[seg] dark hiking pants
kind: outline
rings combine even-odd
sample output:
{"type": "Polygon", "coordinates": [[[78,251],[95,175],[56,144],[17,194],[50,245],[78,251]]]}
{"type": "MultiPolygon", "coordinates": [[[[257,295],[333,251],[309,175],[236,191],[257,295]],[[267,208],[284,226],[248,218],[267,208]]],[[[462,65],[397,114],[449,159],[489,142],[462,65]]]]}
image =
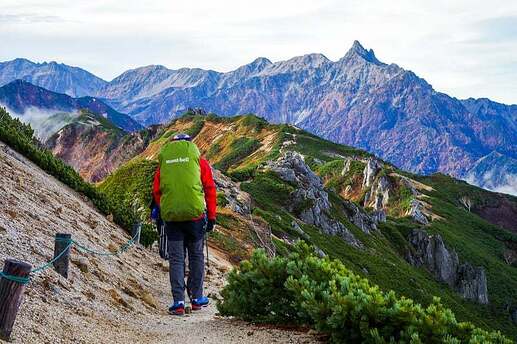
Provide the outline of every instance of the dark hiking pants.
{"type": "Polygon", "coordinates": [[[169,270],[171,286],[174,302],[184,301],[185,285],[185,251],[188,256],[189,272],[188,285],[193,299],[201,298],[203,294],[204,266],[204,239],[207,221],[206,217],[197,221],[173,222],[166,222],[166,230],[168,245],[170,268],[169,270]]]}

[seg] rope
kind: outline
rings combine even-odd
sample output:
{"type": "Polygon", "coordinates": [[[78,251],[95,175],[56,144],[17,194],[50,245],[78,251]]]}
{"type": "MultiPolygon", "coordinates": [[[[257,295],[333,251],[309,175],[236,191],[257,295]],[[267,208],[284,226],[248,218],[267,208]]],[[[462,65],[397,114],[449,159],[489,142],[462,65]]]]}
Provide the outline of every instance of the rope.
{"type": "Polygon", "coordinates": [[[113,252],[103,252],[94,250],[87,247],[81,244],[74,240],[72,240],[75,245],[79,250],[79,251],[96,255],[105,256],[115,256],[121,254],[125,252],[133,245],[135,240],[138,236],[140,234],[138,230],[137,232],[129,241],[122,245],[121,246],[117,251],[113,252]]]}
{"type": "Polygon", "coordinates": [[[30,278],[29,277],[25,277],[10,275],[8,275],[0,271],[0,277],[23,285],[27,284],[30,282],[30,278]]]}
{"type": "MultiPolygon", "coordinates": [[[[93,250],[87,247],[72,239],[66,238],[55,238],[55,241],[65,241],[69,244],[56,256],[48,262],[38,267],[31,270],[30,273],[32,275],[43,271],[50,267],[55,262],[63,256],[71,247],[75,245],[78,250],[82,252],[89,253],[94,255],[105,256],[115,256],[123,253],[127,251],[134,243],[136,239],[140,233],[140,228],[137,232],[129,241],[122,245],[120,247],[116,252],[104,252],[93,250]]],[[[31,279],[31,276],[25,277],[18,276],[5,274],[4,272],[0,271],[0,277],[8,280],[14,282],[24,285],[29,283],[31,279]]]]}

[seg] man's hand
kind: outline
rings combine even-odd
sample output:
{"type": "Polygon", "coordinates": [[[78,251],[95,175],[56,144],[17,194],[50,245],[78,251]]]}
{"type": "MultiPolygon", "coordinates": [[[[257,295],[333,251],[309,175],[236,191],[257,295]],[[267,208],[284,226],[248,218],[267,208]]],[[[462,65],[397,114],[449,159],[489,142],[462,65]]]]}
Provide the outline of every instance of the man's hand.
{"type": "Polygon", "coordinates": [[[158,220],[158,219],[160,215],[160,207],[158,206],[154,206],[151,211],[151,219],[155,221],[158,220]]]}
{"type": "Polygon", "coordinates": [[[212,220],[209,219],[207,223],[206,232],[209,233],[207,232],[212,232],[216,223],[216,219],[212,220]]]}

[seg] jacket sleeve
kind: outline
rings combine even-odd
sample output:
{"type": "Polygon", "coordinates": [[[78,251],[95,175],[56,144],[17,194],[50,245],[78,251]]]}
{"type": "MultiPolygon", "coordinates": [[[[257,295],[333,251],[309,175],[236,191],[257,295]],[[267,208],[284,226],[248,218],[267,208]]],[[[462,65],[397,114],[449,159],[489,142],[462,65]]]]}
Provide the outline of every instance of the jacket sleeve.
{"type": "Polygon", "coordinates": [[[159,167],[158,167],[155,173],[153,184],[153,197],[155,202],[159,207],[160,203],[161,194],[160,187],[160,171],[159,167]]]}
{"type": "Polygon", "coordinates": [[[201,179],[204,191],[206,205],[207,207],[207,215],[209,220],[216,220],[217,196],[215,182],[214,182],[211,168],[208,162],[204,159],[200,159],[201,175],[201,179]]]}

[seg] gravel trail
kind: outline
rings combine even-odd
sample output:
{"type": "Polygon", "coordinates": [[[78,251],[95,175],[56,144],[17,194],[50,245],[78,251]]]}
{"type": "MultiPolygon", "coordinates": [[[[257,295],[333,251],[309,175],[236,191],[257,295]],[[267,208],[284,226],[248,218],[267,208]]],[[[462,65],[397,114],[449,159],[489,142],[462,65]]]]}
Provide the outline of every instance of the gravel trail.
{"type": "MultiPolygon", "coordinates": [[[[120,257],[98,257],[72,250],[69,279],[65,279],[50,269],[36,276],[27,287],[24,300],[19,313],[12,336],[14,343],[178,343],[309,343],[318,342],[318,338],[308,333],[260,327],[243,322],[218,316],[214,305],[182,318],[168,315],[165,310],[170,302],[168,279],[168,264],[160,259],[157,253],[140,247],[134,247],[120,257]]],[[[38,266],[51,259],[53,252],[53,238],[56,232],[70,232],[74,239],[93,249],[105,251],[118,247],[128,240],[129,236],[93,208],[89,201],[48,175],[36,166],[0,142],[0,261],[9,258],[16,258],[38,266]]],[[[207,272],[207,293],[214,298],[225,283],[225,277],[231,267],[224,253],[211,249],[211,265],[207,272]]]]}

